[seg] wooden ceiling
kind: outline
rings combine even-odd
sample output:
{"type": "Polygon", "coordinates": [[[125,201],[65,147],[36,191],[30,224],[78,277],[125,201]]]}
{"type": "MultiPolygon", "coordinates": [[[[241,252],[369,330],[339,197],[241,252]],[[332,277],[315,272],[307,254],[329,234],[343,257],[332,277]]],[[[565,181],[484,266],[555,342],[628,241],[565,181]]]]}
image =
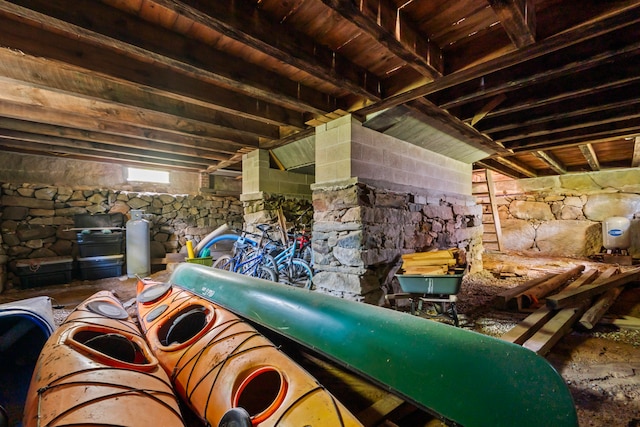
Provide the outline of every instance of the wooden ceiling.
{"type": "Polygon", "coordinates": [[[376,114],[407,114],[432,124],[435,119],[471,148],[481,148],[489,154],[475,163],[513,177],[529,177],[640,166],[640,1],[588,0],[227,0],[26,0],[0,2],[0,150],[114,162],[137,166],[192,171],[240,170],[242,154],[258,148],[275,149],[312,135],[314,126],[350,112],[365,122],[376,114]]]}

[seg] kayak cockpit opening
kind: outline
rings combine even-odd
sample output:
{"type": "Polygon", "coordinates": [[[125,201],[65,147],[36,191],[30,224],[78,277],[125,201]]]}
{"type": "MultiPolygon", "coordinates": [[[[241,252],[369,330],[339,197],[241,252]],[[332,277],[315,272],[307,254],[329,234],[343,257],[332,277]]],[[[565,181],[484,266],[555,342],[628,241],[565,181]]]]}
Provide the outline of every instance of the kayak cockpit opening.
{"type": "Polygon", "coordinates": [[[287,391],[287,383],[281,372],[275,368],[266,366],[259,368],[250,372],[240,384],[234,396],[233,406],[243,408],[251,415],[253,425],[257,425],[265,420],[273,414],[283,402],[287,391]]]}
{"type": "Polygon", "coordinates": [[[157,337],[161,345],[169,347],[170,346],[175,349],[188,345],[193,341],[197,339],[208,330],[207,326],[213,322],[213,308],[208,308],[202,305],[192,305],[174,313],[174,314],[166,319],[158,329],[157,337]]]}

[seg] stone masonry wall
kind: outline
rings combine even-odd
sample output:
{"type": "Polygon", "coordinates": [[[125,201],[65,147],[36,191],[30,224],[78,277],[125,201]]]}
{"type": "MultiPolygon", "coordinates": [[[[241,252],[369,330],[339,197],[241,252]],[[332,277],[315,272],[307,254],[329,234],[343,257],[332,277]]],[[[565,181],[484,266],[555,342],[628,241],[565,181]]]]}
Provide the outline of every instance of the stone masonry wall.
{"type": "Polygon", "coordinates": [[[0,266],[17,259],[77,255],[76,231],[67,230],[74,226],[74,214],[122,213],[126,216],[132,208],[145,211],[145,219],[150,221],[152,258],[163,257],[165,253],[180,252],[188,239],[198,241],[224,223],[235,228],[243,228],[243,204],[235,197],[229,196],[140,193],[99,189],[87,187],[79,187],[5,183],[1,185],[0,210],[0,266]]]}
{"type": "Polygon", "coordinates": [[[544,254],[552,256],[572,256],[581,257],[590,256],[601,252],[603,242],[602,233],[602,222],[611,216],[622,216],[631,220],[631,246],[628,252],[636,258],[640,258],[640,169],[625,169],[621,170],[518,180],[496,180],[495,187],[505,249],[534,254],[544,254]]]}
{"type": "Polygon", "coordinates": [[[386,289],[391,292],[393,275],[400,265],[402,254],[406,253],[455,247],[463,249],[467,255],[467,261],[481,269],[482,236],[481,209],[470,196],[454,195],[415,189],[404,192],[393,192],[371,186],[355,179],[330,187],[314,186],[313,203],[314,208],[313,245],[316,274],[313,281],[317,291],[345,298],[374,304],[378,304],[386,289]]]}

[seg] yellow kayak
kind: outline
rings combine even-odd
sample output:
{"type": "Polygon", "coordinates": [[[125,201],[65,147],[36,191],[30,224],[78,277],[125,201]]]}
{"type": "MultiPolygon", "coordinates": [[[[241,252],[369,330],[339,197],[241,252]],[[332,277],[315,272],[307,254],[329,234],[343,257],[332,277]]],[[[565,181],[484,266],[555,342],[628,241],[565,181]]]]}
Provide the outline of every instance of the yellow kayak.
{"type": "Polygon", "coordinates": [[[149,349],[137,326],[117,299],[111,292],[101,291],[81,303],[47,341],[37,361],[29,388],[23,421],[23,427],[39,426],[100,425],[148,427],[153,426],[184,426],[178,402],[168,377],[149,349]]]}
{"type": "Polygon", "coordinates": [[[144,281],[138,283],[137,307],[139,322],[153,352],[170,376],[177,393],[203,421],[213,426],[235,423],[239,426],[319,427],[362,426],[360,422],[310,374],[277,348],[251,325],[231,312],[185,290],[167,283],[144,281]]]}

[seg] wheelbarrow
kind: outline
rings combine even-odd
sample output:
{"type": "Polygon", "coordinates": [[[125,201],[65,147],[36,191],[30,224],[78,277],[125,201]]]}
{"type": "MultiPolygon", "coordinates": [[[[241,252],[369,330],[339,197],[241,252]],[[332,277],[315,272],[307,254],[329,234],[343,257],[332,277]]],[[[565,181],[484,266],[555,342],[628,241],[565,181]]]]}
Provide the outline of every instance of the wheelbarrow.
{"type": "Polygon", "coordinates": [[[459,326],[459,320],[456,306],[457,298],[466,269],[458,269],[459,273],[442,275],[396,274],[398,280],[402,291],[401,293],[389,294],[384,297],[392,306],[396,300],[403,299],[409,299],[411,314],[416,314],[422,307],[423,303],[433,303],[437,314],[446,314],[450,316],[453,321],[455,326],[459,326]]]}

